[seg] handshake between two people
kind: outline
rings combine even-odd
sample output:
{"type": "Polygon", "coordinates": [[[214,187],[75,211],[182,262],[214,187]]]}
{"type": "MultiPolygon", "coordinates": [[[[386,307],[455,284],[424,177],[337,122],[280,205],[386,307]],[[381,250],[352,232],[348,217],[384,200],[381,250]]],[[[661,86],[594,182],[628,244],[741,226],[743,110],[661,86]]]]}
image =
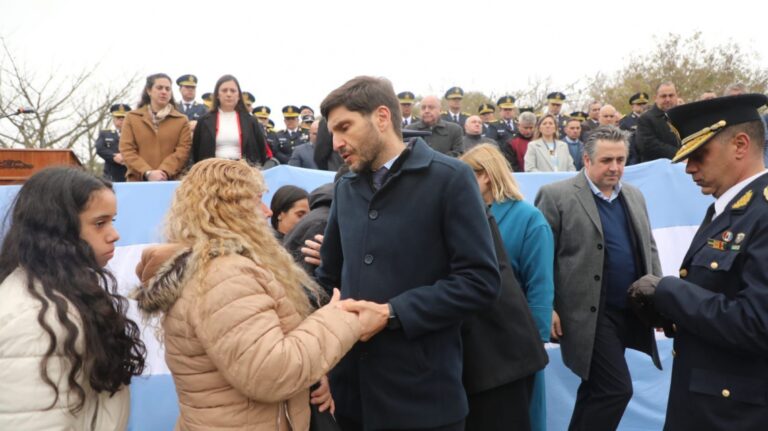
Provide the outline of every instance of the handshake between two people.
{"type": "MultiPolygon", "coordinates": [[[[390,317],[390,308],[388,304],[381,304],[369,301],[348,299],[340,300],[340,293],[338,289],[334,287],[332,296],[328,306],[333,306],[357,315],[361,328],[361,336],[360,340],[364,342],[369,340],[375,335],[386,327],[390,317]]],[[[320,250],[324,239],[323,235],[315,235],[314,240],[305,240],[305,247],[300,248],[305,261],[313,265],[321,265],[320,250]]]]}
{"type": "Polygon", "coordinates": [[[349,299],[340,300],[340,290],[334,287],[330,302],[325,306],[336,307],[347,312],[355,314],[357,316],[361,329],[361,335],[360,340],[364,342],[369,340],[386,327],[390,317],[390,309],[389,304],[381,304],[369,301],[349,299]]]}
{"type": "Polygon", "coordinates": [[[655,297],[656,289],[661,279],[662,278],[651,274],[647,274],[642,277],[631,284],[627,291],[627,295],[630,306],[641,321],[647,325],[656,328],[663,328],[666,335],[671,336],[674,332],[674,326],[670,320],[657,311],[655,304],[655,297]]]}

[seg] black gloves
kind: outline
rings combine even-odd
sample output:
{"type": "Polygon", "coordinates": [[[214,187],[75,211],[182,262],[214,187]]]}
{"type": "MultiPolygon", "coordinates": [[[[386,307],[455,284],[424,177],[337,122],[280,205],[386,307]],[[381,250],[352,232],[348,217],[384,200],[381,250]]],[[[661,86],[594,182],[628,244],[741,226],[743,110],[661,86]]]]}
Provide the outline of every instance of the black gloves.
{"type": "Polygon", "coordinates": [[[668,323],[664,317],[655,310],[654,301],[655,290],[661,278],[654,275],[648,274],[635,281],[629,288],[627,293],[629,303],[635,313],[642,322],[651,327],[660,327],[668,323]]]}

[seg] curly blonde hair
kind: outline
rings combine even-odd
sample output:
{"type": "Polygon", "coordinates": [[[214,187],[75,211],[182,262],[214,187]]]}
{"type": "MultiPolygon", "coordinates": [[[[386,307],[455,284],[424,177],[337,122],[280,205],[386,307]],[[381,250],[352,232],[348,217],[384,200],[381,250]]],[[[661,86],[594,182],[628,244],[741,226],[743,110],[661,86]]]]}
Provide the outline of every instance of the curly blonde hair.
{"type": "Polygon", "coordinates": [[[243,161],[210,158],[195,164],[177,188],[166,223],[166,234],[169,241],[192,249],[191,274],[203,275],[208,264],[214,257],[236,253],[252,260],[271,273],[284,288],[288,298],[303,317],[309,315],[312,310],[307,294],[320,298],[324,295],[314,281],[299,267],[275,237],[260,208],[262,195],[266,190],[266,184],[261,173],[243,161]]]}
{"type": "Polygon", "coordinates": [[[517,183],[512,173],[511,167],[496,145],[492,144],[481,144],[474,147],[460,157],[460,160],[466,163],[476,172],[486,172],[490,180],[490,188],[494,202],[501,202],[507,200],[522,200],[523,196],[517,183]]]}

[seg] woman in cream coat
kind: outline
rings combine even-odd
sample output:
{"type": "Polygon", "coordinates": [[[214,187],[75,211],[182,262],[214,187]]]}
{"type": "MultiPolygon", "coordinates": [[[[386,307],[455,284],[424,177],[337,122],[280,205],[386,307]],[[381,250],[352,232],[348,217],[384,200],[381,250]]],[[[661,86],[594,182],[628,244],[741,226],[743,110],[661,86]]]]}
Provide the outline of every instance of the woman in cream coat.
{"type": "Polygon", "coordinates": [[[540,119],[534,132],[534,140],[529,143],[524,159],[525,163],[525,172],[555,172],[576,171],[574,163],[566,143],[558,139],[555,118],[551,115],[547,114],[540,119]]]}

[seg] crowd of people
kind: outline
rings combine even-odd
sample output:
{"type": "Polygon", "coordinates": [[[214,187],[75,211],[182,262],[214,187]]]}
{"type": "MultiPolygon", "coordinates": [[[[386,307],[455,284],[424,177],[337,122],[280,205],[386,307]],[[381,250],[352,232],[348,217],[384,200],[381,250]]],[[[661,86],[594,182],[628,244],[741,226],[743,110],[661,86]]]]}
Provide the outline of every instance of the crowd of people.
{"type": "MultiPolygon", "coordinates": [[[[449,112],[440,115],[440,98],[428,95],[421,100],[421,119],[410,118],[413,93],[397,95],[387,79],[358,76],[331,92],[320,105],[322,119],[311,118],[307,144],[317,145],[311,159],[325,170],[344,163],[333,182],[310,192],[289,185],[277,190],[269,208],[261,199],[267,188],[259,168],[293,160],[300,108],[286,106],[286,132],[270,142],[269,131],[253,113],[270,112],[266,107],[249,108],[236,78],[226,74],[218,80],[209,110],[196,109],[188,88],[177,106],[167,74],[148,76],[139,108],[112,107],[118,134],[99,138],[128,181],[180,180],[166,221],[166,244],[146,247],[136,269],[141,285],[131,294],[146,317],[159,317],[167,364],[175,382],[180,411],[177,429],[254,429],[307,430],[321,425],[343,430],[545,430],[544,369],[548,360],[543,343],[559,341],[564,362],[581,380],[569,430],[616,429],[633,392],[625,349],[645,351],[660,368],[654,328],[662,328],[676,343],[665,429],[762,429],[768,421],[765,399],[768,375],[768,268],[762,262],[768,247],[768,177],[764,159],[766,132],[758,111],[768,100],[764,95],[742,93],[679,105],[671,82],[657,87],[655,104],[626,132],[617,127],[615,108],[593,104],[583,121],[559,114],[563,93],[550,94],[550,110],[538,118],[531,112],[516,113],[513,96],[501,97],[498,106],[512,112],[503,134],[489,119],[488,104],[479,108],[480,122],[461,113],[461,88],[448,90],[449,112]],[[716,198],[682,262],[679,277],[663,277],[643,193],[621,179],[633,150],[640,162],[662,156],[681,163],[703,192],[716,198]],[[532,206],[524,201],[514,171],[575,171],[573,177],[541,187],[532,206]]],[[[120,236],[111,223],[118,209],[110,181],[70,168],[49,168],[33,176],[18,192],[0,252],[0,392],[17,395],[3,398],[0,429],[125,429],[129,404],[127,384],[143,371],[146,352],[136,324],[126,317],[126,299],[116,293],[115,279],[106,268],[120,236]]],[[[193,88],[197,78],[187,74],[176,83],[193,88]]],[[[648,95],[638,94],[634,104],[648,104],[648,95]]]]}
{"type": "MultiPolygon", "coordinates": [[[[177,179],[196,162],[211,157],[246,160],[265,169],[281,164],[311,169],[337,170],[342,161],[333,152],[325,121],[308,105],[286,105],[281,109],[285,128],[276,131],[269,106],[253,106],[255,99],[252,93],[241,90],[238,80],[233,75],[224,75],[216,82],[213,93],[203,93],[201,104],[195,99],[198,81],[195,75],[183,75],[176,80],[181,98],[176,103],[168,74],[156,74],[148,77],[136,111],[123,102],[110,107],[114,126],[101,132],[96,143],[97,154],[104,160],[104,176],[113,181],[149,181],[177,179]],[[188,126],[182,130],[184,116],[188,126]]],[[[398,93],[402,129],[423,131],[428,145],[436,151],[457,157],[480,143],[497,143],[515,172],[579,171],[583,166],[580,155],[591,131],[602,125],[614,125],[630,134],[630,154],[627,165],[663,158],[671,158],[680,144],[680,137],[667,126],[666,111],[683,103],[673,82],[663,82],[657,86],[653,100],[646,92],[638,92],[629,98],[631,111],[622,117],[612,105],[591,101],[585,111],[575,111],[567,115],[561,112],[566,95],[560,92],[549,93],[545,111],[536,115],[530,107],[516,107],[516,97],[507,94],[493,103],[481,103],[474,114],[463,112],[464,89],[451,87],[442,98],[449,109],[441,111],[442,99],[433,95],[424,96],[418,103],[420,118],[413,115],[416,96],[410,90],[398,93]]],[[[744,94],[748,91],[743,84],[733,84],[724,89],[724,95],[744,94]]],[[[704,92],[698,100],[716,97],[715,92],[704,92]]]]}

